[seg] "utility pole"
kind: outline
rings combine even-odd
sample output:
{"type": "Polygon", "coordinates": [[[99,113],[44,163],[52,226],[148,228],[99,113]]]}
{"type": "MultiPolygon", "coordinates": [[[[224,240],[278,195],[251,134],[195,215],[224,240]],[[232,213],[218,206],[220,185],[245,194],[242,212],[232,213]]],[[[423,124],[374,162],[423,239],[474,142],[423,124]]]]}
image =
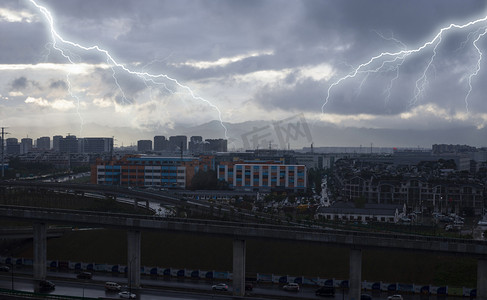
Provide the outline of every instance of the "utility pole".
{"type": "Polygon", "coordinates": [[[114,136],[112,136],[110,148],[110,161],[113,161],[113,154],[114,140],[114,136]]]}
{"type": "Polygon", "coordinates": [[[5,169],[4,162],[4,127],[2,127],[1,130],[1,158],[2,170],[1,174],[2,180],[4,177],[4,167],[5,169]]]}
{"type": "Polygon", "coordinates": [[[8,132],[5,132],[5,127],[2,127],[1,130],[1,165],[2,167],[1,176],[3,180],[5,174],[4,173],[5,168],[4,155],[5,144],[5,140],[4,138],[5,134],[8,134],[8,132]]]}

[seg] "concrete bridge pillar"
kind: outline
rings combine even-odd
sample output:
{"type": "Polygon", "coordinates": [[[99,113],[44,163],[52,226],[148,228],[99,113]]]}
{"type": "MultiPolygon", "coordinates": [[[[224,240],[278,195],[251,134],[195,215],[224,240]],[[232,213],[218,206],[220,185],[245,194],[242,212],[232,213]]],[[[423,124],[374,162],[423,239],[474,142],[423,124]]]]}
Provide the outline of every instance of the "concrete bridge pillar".
{"type": "Polygon", "coordinates": [[[46,263],[47,255],[47,232],[45,223],[33,223],[33,244],[34,250],[33,248],[34,256],[33,266],[34,280],[46,280],[46,275],[47,261],[46,263]]]}
{"type": "Polygon", "coordinates": [[[140,251],[141,245],[141,231],[136,231],[130,230],[127,232],[128,244],[128,251],[127,260],[128,258],[127,265],[128,269],[127,273],[128,279],[128,284],[130,288],[138,289],[140,286],[141,255],[140,251]]]}
{"type": "Polygon", "coordinates": [[[349,285],[349,300],[360,300],[361,294],[361,281],[362,253],[361,249],[350,248],[350,262],[349,285]]]}
{"type": "Polygon", "coordinates": [[[487,260],[485,259],[479,259],[477,265],[477,294],[476,299],[479,300],[487,300],[487,260]]]}
{"type": "Polygon", "coordinates": [[[245,296],[245,268],[246,244],[245,240],[237,239],[233,241],[233,296],[245,296]]]}

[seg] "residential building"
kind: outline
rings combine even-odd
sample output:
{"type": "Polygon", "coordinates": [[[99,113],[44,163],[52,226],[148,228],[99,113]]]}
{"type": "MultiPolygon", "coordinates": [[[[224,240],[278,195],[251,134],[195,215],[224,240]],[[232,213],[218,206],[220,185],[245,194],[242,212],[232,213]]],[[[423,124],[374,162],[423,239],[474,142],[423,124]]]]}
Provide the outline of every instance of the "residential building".
{"type": "Polygon", "coordinates": [[[188,150],[192,153],[196,153],[205,151],[205,149],[203,147],[203,138],[200,136],[191,136],[190,139],[188,147],[188,150]]]}
{"type": "Polygon", "coordinates": [[[79,143],[77,137],[73,135],[69,135],[64,138],[59,139],[59,152],[64,153],[79,153],[79,143]]]}
{"type": "Polygon", "coordinates": [[[181,147],[182,147],[182,151],[186,151],[187,149],[187,137],[182,135],[178,135],[180,136],[171,136],[169,139],[169,149],[167,150],[174,151],[181,151],[181,147]]]}
{"type": "Polygon", "coordinates": [[[25,154],[31,152],[33,147],[33,140],[30,138],[23,138],[21,139],[20,148],[20,154],[25,154]]]}
{"type": "Polygon", "coordinates": [[[60,140],[64,138],[60,135],[55,135],[57,136],[53,136],[53,149],[55,152],[59,152],[60,150],[60,140]]]}
{"type": "Polygon", "coordinates": [[[227,152],[227,140],[225,139],[206,139],[205,142],[207,143],[206,150],[206,151],[211,152],[227,152]]]}
{"type": "Polygon", "coordinates": [[[165,136],[154,136],[154,151],[158,152],[167,151],[169,146],[169,142],[166,138],[165,136]]]}
{"type": "Polygon", "coordinates": [[[113,148],[113,138],[91,137],[87,138],[80,138],[79,141],[81,152],[82,153],[108,153],[112,152],[113,148]]]}
{"type": "Polygon", "coordinates": [[[36,148],[39,150],[50,150],[51,148],[50,141],[50,137],[39,137],[41,138],[37,138],[36,143],[36,148]]]}
{"type": "Polygon", "coordinates": [[[137,145],[137,151],[140,152],[148,152],[152,151],[152,141],[150,140],[138,140],[137,145]]]}
{"type": "Polygon", "coordinates": [[[17,138],[7,138],[6,141],[6,154],[9,155],[20,155],[20,145],[17,138]]]}

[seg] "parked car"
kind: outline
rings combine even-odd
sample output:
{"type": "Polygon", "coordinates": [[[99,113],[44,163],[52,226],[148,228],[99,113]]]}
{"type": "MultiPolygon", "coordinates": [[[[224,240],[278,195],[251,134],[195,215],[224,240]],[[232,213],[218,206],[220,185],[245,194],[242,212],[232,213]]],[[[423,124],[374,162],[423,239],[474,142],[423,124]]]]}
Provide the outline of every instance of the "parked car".
{"type": "Polygon", "coordinates": [[[50,281],[46,280],[41,280],[38,284],[39,289],[42,291],[47,291],[54,290],[55,288],[55,284],[50,281]]]}
{"type": "Polygon", "coordinates": [[[92,273],[88,272],[83,272],[78,274],[77,273],[77,278],[80,279],[92,279],[92,273]]]}
{"type": "Polygon", "coordinates": [[[121,289],[121,285],[117,284],[119,283],[111,282],[106,282],[105,285],[105,289],[108,291],[120,291],[121,289]]]}
{"type": "Polygon", "coordinates": [[[396,294],[391,296],[390,296],[386,299],[391,300],[403,300],[403,299],[402,295],[396,294]]]}
{"type": "Polygon", "coordinates": [[[296,291],[296,292],[300,290],[299,284],[295,283],[287,283],[287,284],[283,286],[283,289],[287,291],[296,291]]]}
{"type": "Polygon", "coordinates": [[[361,294],[361,298],[359,299],[364,300],[372,300],[372,296],[368,294],[361,294]]]}
{"type": "Polygon", "coordinates": [[[247,291],[251,291],[253,290],[253,286],[252,283],[245,283],[245,290],[247,291]]]}
{"type": "Polygon", "coordinates": [[[317,290],[316,290],[315,294],[318,296],[334,296],[335,294],[335,287],[331,286],[322,286],[317,290]]]}
{"type": "Polygon", "coordinates": [[[224,283],[218,283],[220,284],[213,285],[212,288],[214,290],[224,291],[228,291],[228,285],[227,285],[224,283]]]}
{"type": "Polygon", "coordinates": [[[124,291],[117,294],[121,297],[119,298],[131,299],[135,299],[136,297],[136,295],[127,291],[124,291]]]}
{"type": "Polygon", "coordinates": [[[10,267],[8,266],[0,266],[0,271],[3,272],[9,272],[10,271],[10,267]]]}

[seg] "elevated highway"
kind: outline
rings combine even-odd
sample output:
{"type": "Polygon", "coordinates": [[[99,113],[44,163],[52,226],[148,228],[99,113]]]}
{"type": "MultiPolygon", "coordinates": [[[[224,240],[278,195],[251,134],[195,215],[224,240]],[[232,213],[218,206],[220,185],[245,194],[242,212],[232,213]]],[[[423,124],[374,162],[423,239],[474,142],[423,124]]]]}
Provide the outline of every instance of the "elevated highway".
{"type": "Polygon", "coordinates": [[[147,208],[150,202],[156,202],[179,207],[183,207],[197,214],[212,215],[220,218],[222,214],[231,215],[243,221],[255,221],[257,217],[260,219],[270,223],[275,222],[275,219],[271,219],[268,215],[259,213],[252,213],[234,210],[228,207],[224,207],[221,209],[215,209],[214,204],[201,200],[192,200],[188,201],[172,194],[166,191],[155,191],[129,188],[117,186],[85,184],[77,184],[61,182],[17,181],[0,181],[0,188],[20,188],[38,191],[49,190],[68,192],[80,195],[92,193],[104,195],[108,198],[116,199],[118,197],[130,198],[134,200],[134,207],[137,207],[137,202],[146,202],[147,208]]]}
{"type": "MultiPolygon", "coordinates": [[[[34,253],[34,278],[43,280],[46,275],[47,224],[60,224],[74,226],[91,226],[122,229],[127,230],[128,248],[128,259],[127,263],[130,281],[137,287],[140,282],[140,251],[141,231],[158,231],[200,234],[233,238],[233,293],[243,297],[245,281],[245,240],[250,239],[259,239],[314,243],[350,248],[350,295],[353,300],[360,300],[362,254],[362,250],[367,249],[398,250],[416,252],[425,252],[473,257],[478,260],[477,275],[477,299],[487,300],[487,243],[482,241],[401,234],[390,234],[327,229],[299,226],[283,226],[270,224],[272,220],[260,215],[259,221],[267,223],[255,223],[256,215],[243,212],[236,215],[240,222],[231,222],[211,220],[175,218],[67,210],[58,209],[44,209],[15,206],[0,206],[0,218],[33,223],[34,253]]],[[[169,204],[189,206],[197,212],[214,212],[209,203],[192,203],[183,201],[167,193],[156,193],[111,186],[23,181],[1,181],[0,188],[25,188],[42,192],[42,189],[71,191],[78,194],[91,193],[99,193],[113,198],[122,196],[132,198],[136,201],[158,201],[169,204]]]]}
{"type": "Polygon", "coordinates": [[[362,250],[366,249],[399,250],[468,256],[478,259],[477,299],[487,299],[487,293],[483,290],[487,285],[487,242],[474,240],[420,236],[416,235],[372,233],[352,231],[319,229],[319,228],[236,222],[147,216],[55,209],[42,209],[29,207],[11,206],[0,206],[0,218],[8,220],[34,222],[34,268],[35,278],[40,279],[45,278],[46,262],[46,224],[60,224],[76,226],[82,225],[122,229],[127,230],[128,246],[128,258],[129,276],[136,287],[140,282],[140,249],[141,231],[157,231],[201,234],[214,236],[229,237],[233,239],[233,289],[235,295],[244,295],[245,273],[245,240],[250,239],[258,239],[316,243],[350,248],[350,291],[351,299],[359,300],[360,296],[362,250]]]}

